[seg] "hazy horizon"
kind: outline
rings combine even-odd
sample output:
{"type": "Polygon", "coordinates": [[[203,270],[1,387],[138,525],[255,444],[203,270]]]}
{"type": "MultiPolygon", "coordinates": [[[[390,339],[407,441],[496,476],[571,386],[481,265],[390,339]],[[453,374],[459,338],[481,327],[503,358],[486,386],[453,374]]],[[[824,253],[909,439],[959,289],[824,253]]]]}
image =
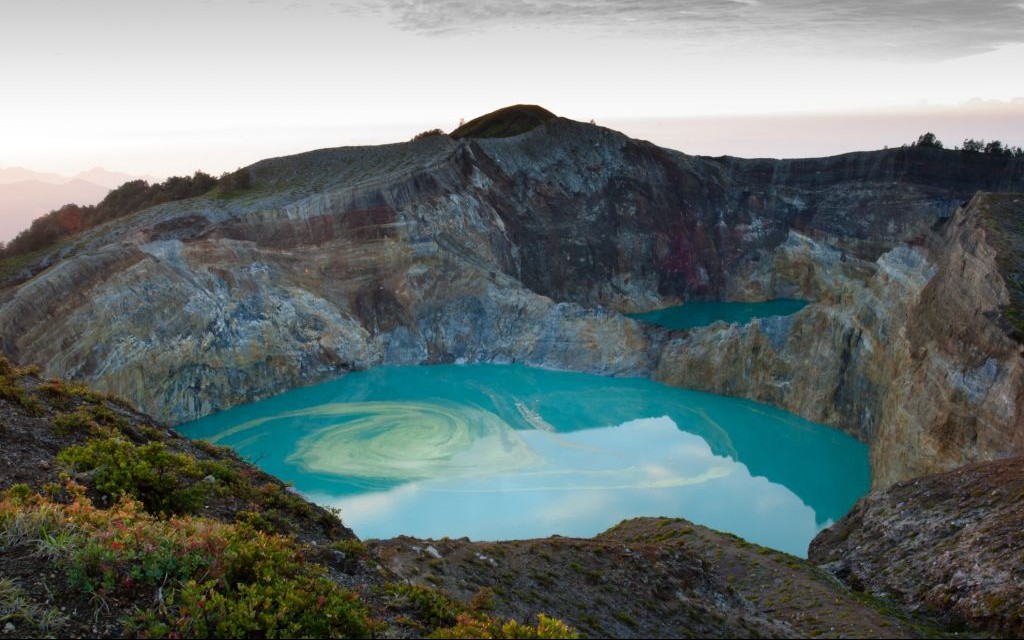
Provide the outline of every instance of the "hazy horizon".
{"type": "Polygon", "coordinates": [[[599,123],[691,154],[790,157],[841,153],[868,146],[897,145],[931,129],[950,146],[968,137],[996,137],[1016,146],[1024,144],[1024,90],[1016,80],[1024,53],[1024,4],[1014,0],[967,4],[946,0],[893,3],[880,0],[850,0],[840,5],[812,0],[574,0],[548,5],[515,0],[437,0],[429,4],[404,0],[298,0],[287,4],[262,0],[183,0],[172,4],[106,0],[78,3],[43,0],[0,7],[0,64],[5,84],[4,118],[0,119],[0,164],[70,175],[93,166],[129,173],[165,176],[196,171],[223,172],[266,158],[328,146],[401,141],[426,128],[454,129],[458,122],[519,102],[540,104],[562,117],[599,123]],[[886,135],[867,135],[849,119],[876,123],[886,135]]]}
{"type": "Polygon", "coordinates": [[[437,0],[429,4],[404,0],[299,0],[285,4],[263,0],[187,0],[164,4],[111,0],[80,3],[11,1],[0,10],[0,66],[5,78],[0,164],[67,175],[92,167],[160,177],[202,170],[217,174],[269,157],[326,147],[403,141],[425,128],[445,128],[509,104],[532,102],[571,119],[596,122],[689,154],[794,157],[900,145],[932,130],[951,147],[965,137],[998,138],[1011,145],[1024,145],[1024,90],[1016,80],[1024,53],[1024,5],[1017,0],[967,4],[946,0],[919,0],[912,3],[854,0],[838,4],[809,0],[574,0],[548,5],[516,0],[437,0]]]}
{"type": "MultiPolygon", "coordinates": [[[[691,155],[789,158],[816,157],[894,147],[913,142],[917,136],[930,130],[950,149],[969,138],[1002,141],[1008,145],[1024,146],[1024,99],[1007,102],[975,102],[956,107],[925,107],[847,114],[776,114],[763,116],[630,118],[626,117],[596,120],[596,124],[691,155]]],[[[27,156],[22,163],[0,156],[0,170],[17,167],[70,179],[97,168],[159,181],[173,175],[187,175],[199,170],[217,175],[264,159],[330,147],[403,143],[422,130],[438,128],[451,132],[459,123],[455,122],[418,122],[346,127],[247,128],[199,134],[169,143],[166,148],[125,157],[101,153],[59,157],[48,163],[46,158],[27,156]],[[219,144],[203,143],[203,138],[219,139],[219,144]]],[[[595,119],[560,114],[581,121],[595,119]]],[[[467,120],[482,114],[459,116],[467,120]]]]}

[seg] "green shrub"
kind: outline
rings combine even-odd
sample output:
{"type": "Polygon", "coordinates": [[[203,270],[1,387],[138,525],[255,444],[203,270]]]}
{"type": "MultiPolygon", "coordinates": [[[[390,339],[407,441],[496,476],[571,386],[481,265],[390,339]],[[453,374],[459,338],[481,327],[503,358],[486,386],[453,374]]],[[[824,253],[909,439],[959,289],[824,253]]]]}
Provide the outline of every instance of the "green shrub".
{"type": "Polygon", "coordinates": [[[25,375],[25,370],[14,367],[4,358],[0,367],[0,399],[6,400],[22,407],[31,415],[41,415],[44,409],[38,399],[24,388],[18,380],[25,375]]]}
{"type": "Polygon", "coordinates": [[[59,409],[67,409],[71,407],[71,398],[62,382],[58,380],[49,380],[42,383],[38,388],[38,392],[45,396],[51,405],[59,409]]]}
{"type": "Polygon", "coordinates": [[[504,622],[486,615],[478,616],[460,615],[455,626],[439,630],[429,636],[431,638],[439,638],[470,639],[474,638],[489,639],[539,639],[543,638],[562,639],[572,639],[579,638],[578,632],[560,620],[539,613],[537,625],[522,624],[513,619],[504,622]]]}
{"type": "Polygon", "coordinates": [[[59,435],[67,435],[78,432],[89,433],[95,433],[98,427],[89,414],[81,410],[74,413],[59,413],[54,416],[52,423],[54,432],[59,435]]]}
{"type": "Polygon", "coordinates": [[[268,581],[238,584],[235,589],[225,590],[216,580],[199,584],[189,581],[172,599],[173,616],[164,617],[168,630],[177,637],[238,638],[293,638],[297,637],[334,638],[369,637],[371,628],[364,606],[354,593],[341,589],[323,575],[304,575],[296,577],[272,579],[268,581]]]}
{"type": "Polygon", "coordinates": [[[2,496],[16,504],[24,504],[33,494],[31,488],[25,484],[20,483],[11,486],[3,492],[2,496]]]}
{"type": "Polygon", "coordinates": [[[480,612],[492,610],[495,604],[494,590],[488,587],[481,587],[472,597],[468,608],[475,612],[480,612]]]}
{"type": "Polygon", "coordinates": [[[96,404],[84,408],[84,410],[99,425],[117,429],[123,429],[129,425],[129,421],[125,418],[116,414],[110,409],[102,404],[96,404]]]}
{"type": "Polygon", "coordinates": [[[240,168],[233,172],[226,172],[219,177],[217,184],[217,192],[226,195],[234,195],[251,188],[251,177],[248,168],[240,168]]]}
{"type": "Polygon", "coordinates": [[[931,132],[927,132],[927,133],[920,135],[917,140],[912,146],[934,148],[939,149],[943,149],[943,143],[937,138],[935,134],[931,132]]]}
{"type": "Polygon", "coordinates": [[[216,445],[204,440],[192,440],[193,443],[197,449],[206,454],[212,456],[221,456],[230,452],[229,448],[216,445]]]}
{"type": "Polygon", "coordinates": [[[204,572],[192,570],[192,576],[208,576],[203,582],[193,579],[183,582],[181,588],[169,598],[163,610],[150,615],[142,614],[138,621],[150,628],[154,622],[162,623],[170,634],[180,637],[367,637],[375,626],[367,619],[366,609],[357,596],[329,580],[323,567],[305,562],[295,544],[290,538],[262,533],[243,526],[225,526],[220,537],[222,543],[212,556],[217,559],[204,572]]]}
{"type": "Polygon", "coordinates": [[[198,517],[186,516],[160,519],[144,512],[139,503],[127,497],[106,511],[95,508],[76,484],[65,487],[71,503],[55,503],[19,487],[0,496],[0,540],[5,547],[26,544],[34,546],[61,568],[71,586],[113,602],[145,588],[162,594],[160,606],[131,614],[126,621],[126,633],[146,637],[366,637],[379,631],[379,625],[368,618],[367,610],[357,595],[333,583],[322,566],[306,562],[295,539],[261,533],[243,525],[229,525],[198,517]]]}
{"type": "Polygon", "coordinates": [[[77,472],[90,472],[96,491],[115,499],[128,495],[140,500],[150,513],[182,514],[195,512],[203,503],[209,485],[198,482],[204,475],[192,458],[168,451],[162,443],[154,442],[138,446],[119,438],[90,440],[86,445],[75,445],[62,450],[57,457],[58,461],[77,472]]]}
{"type": "Polygon", "coordinates": [[[38,390],[54,405],[60,408],[69,408],[72,399],[78,399],[88,403],[100,403],[101,396],[82,383],[73,383],[52,379],[44,382],[40,385],[38,390]]]}
{"type": "Polygon", "coordinates": [[[141,520],[130,522],[114,519],[111,528],[90,536],[73,551],[65,563],[65,572],[70,585],[89,593],[111,594],[119,588],[133,589],[140,584],[157,586],[169,581],[180,582],[209,572],[217,565],[219,555],[225,551],[227,543],[222,534],[223,529],[206,520],[176,520],[164,522],[141,520]]]}
{"type": "Polygon", "coordinates": [[[230,487],[241,489],[244,485],[241,474],[230,464],[225,462],[209,460],[196,460],[195,463],[199,472],[204,477],[211,476],[221,483],[217,486],[230,487]]]}
{"type": "Polygon", "coordinates": [[[342,553],[347,557],[352,558],[359,558],[366,557],[369,551],[366,545],[359,540],[354,539],[347,539],[334,541],[331,545],[332,548],[342,553]]]}
{"type": "Polygon", "coordinates": [[[255,530],[270,533],[275,532],[279,530],[278,524],[274,521],[269,519],[259,512],[247,510],[236,512],[235,519],[236,523],[248,526],[255,530]]]}
{"type": "Polygon", "coordinates": [[[426,587],[418,585],[395,583],[389,583],[383,587],[384,594],[396,597],[410,609],[417,620],[423,623],[429,628],[434,628],[456,624],[464,609],[461,605],[439,591],[426,587]]]}
{"type": "Polygon", "coordinates": [[[432,137],[444,136],[448,135],[440,128],[433,129],[427,130],[415,135],[410,141],[416,141],[432,137]]]}

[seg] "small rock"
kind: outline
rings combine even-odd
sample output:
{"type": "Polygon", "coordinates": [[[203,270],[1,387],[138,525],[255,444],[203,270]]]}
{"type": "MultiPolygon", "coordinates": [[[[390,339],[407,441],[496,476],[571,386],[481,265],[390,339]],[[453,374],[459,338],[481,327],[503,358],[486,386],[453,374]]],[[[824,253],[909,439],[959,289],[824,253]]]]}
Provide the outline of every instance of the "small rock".
{"type": "Polygon", "coordinates": [[[7,622],[4,627],[3,631],[5,632],[3,633],[13,633],[16,629],[15,625],[11,622],[7,622]]]}
{"type": "Polygon", "coordinates": [[[497,562],[492,558],[485,555],[481,553],[477,552],[476,557],[480,560],[485,562],[489,562],[493,566],[497,567],[497,562]]]}
{"type": "Polygon", "coordinates": [[[432,557],[436,559],[441,559],[442,557],[438,550],[433,546],[431,545],[426,547],[425,552],[432,557]]]}
{"type": "Polygon", "coordinates": [[[202,483],[209,484],[216,484],[217,481],[215,477],[211,475],[207,475],[202,479],[202,483]]]}

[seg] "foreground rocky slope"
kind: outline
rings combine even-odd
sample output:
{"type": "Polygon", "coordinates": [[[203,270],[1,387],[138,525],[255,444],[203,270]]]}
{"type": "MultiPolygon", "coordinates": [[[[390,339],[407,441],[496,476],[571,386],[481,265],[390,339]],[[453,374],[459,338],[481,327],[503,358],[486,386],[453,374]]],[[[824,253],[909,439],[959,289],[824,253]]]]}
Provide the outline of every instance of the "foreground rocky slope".
{"type": "Polygon", "coordinates": [[[360,544],[334,515],[303,500],[277,481],[223,449],[184,439],[121,402],[76,385],[44,380],[0,362],[0,630],[20,637],[421,637],[434,633],[444,637],[573,637],[577,630],[586,637],[824,637],[872,636],[915,637],[940,631],[922,619],[892,612],[881,602],[859,596],[802,560],[674,519],[643,519],[626,522],[591,540],[561,538],[497,543],[403,538],[360,544]],[[563,617],[574,629],[537,613],[563,617]]]}
{"type": "MultiPolygon", "coordinates": [[[[239,196],[215,195],[159,206],[86,233],[25,265],[0,293],[0,350],[20,362],[44,362],[45,374],[81,380],[129,398],[159,418],[175,423],[295,387],[376,365],[472,361],[507,361],[611,375],[652,375],[665,382],[762,399],[853,433],[871,443],[876,485],[1020,449],[1017,363],[1010,344],[989,333],[1007,299],[997,292],[979,302],[967,281],[959,282],[951,251],[985,257],[989,235],[958,240],[948,219],[979,190],[1024,190],[1024,161],[917,147],[858,153],[823,159],[783,161],[693,158],[593,126],[555,117],[518,136],[489,139],[434,136],[406,144],[323,150],[260,162],[248,169],[253,187],[239,196]],[[676,336],[619,315],[693,299],[760,299],[795,295],[817,301],[796,319],[676,336]],[[938,318],[950,309],[982,309],[984,316],[963,317],[952,340],[941,322],[906,324],[910,317],[938,318]],[[940,393],[938,408],[912,401],[922,391],[940,393]]],[[[986,264],[961,274],[968,279],[992,276],[986,264]]]]}
{"type": "Polygon", "coordinates": [[[743,637],[917,637],[938,635],[943,630],[927,619],[900,613],[884,601],[855,592],[806,561],[680,519],[640,518],[623,522],[592,539],[560,538],[491,543],[462,540],[429,541],[404,537],[368,543],[372,555],[401,577],[419,585],[436,585],[460,599],[469,599],[484,589],[496,614],[521,618],[537,607],[563,620],[589,637],[724,637],[729,629],[743,637]]]}
{"type": "Polygon", "coordinates": [[[861,500],[843,520],[820,534],[811,544],[809,558],[860,590],[882,595],[910,608],[940,614],[950,621],[987,629],[1010,638],[1024,636],[1024,507],[1024,459],[1017,458],[965,466],[954,471],[900,483],[882,492],[873,493],[861,500]]]}

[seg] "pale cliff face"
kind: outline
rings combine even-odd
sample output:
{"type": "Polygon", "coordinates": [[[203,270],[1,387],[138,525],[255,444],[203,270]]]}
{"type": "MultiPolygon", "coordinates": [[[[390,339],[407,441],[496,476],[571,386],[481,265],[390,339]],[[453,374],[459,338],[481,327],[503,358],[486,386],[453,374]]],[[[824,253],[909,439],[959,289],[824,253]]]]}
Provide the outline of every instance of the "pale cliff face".
{"type": "Polygon", "coordinates": [[[907,319],[941,315],[951,294],[959,310],[977,304],[971,278],[999,279],[979,257],[978,275],[935,292],[935,282],[955,281],[945,246],[965,242],[930,228],[980,188],[1024,187],[1021,162],[908,149],[799,161],[708,159],[685,156],[596,127],[557,119],[524,135],[503,139],[454,141],[440,136],[408,144],[327,150],[261,162],[250,168],[254,189],[234,198],[204,198],[163,205],[88,232],[48,259],[51,267],[0,293],[0,348],[21,362],[40,362],[48,375],[76,378],[127,397],[161,419],[177,423],[243,402],[376,365],[471,361],[509,361],[612,375],[652,375],[672,383],[758,398],[843,428],[871,442],[877,483],[1005,450],[1008,438],[986,434],[1018,431],[1016,412],[999,404],[1020,389],[1004,332],[977,333],[966,315],[964,339],[952,343],[907,319]],[[694,298],[761,298],[797,294],[821,301],[790,320],[773,320],[738,329],[714,327],[680,337],[619,315],[694,298]],[[948,384],[942,416],[908,398],[938,372],[963,380],[963,394],[948,384]],[[971,439],[957,422],[979,396],[986,409],[971,439]]]}
{"type": "Polygon", "coordinates": [[[873,481],[876,486],[981,460],[1024,453],[1024,428],[1019,401],[1023,386],[1019,343],[1009,337],[999,312],[1010,300],[988,234],[982,209],[992,201],[1024,197],[981,195],[916,245],[901,244],[869,263],[795,233],[775,251],[770,272],[746,286],[820,300],[790,318],[760,319],[744,327],[715,325],[670,340],[653,377],[671,384],[748,397],[781,406],[813,420],[834,425],[870,443],[873,481]]]}

